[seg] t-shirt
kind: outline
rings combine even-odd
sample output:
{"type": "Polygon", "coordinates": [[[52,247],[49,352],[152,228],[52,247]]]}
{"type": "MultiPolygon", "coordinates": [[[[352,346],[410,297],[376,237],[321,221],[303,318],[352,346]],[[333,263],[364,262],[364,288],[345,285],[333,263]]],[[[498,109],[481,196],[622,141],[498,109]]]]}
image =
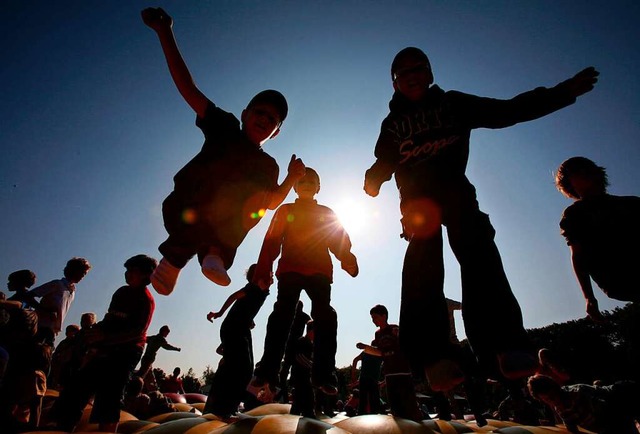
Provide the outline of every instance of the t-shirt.
{"type": "Polygon", "coordinates": [[[373,345],[381,351],[383,362],[383,371],[385,375],[400,373],[406,373],[411,372],[410,366],[406,357],[400,348],[399,339],[399,327],[394,324],[390,324],[385,327],[378,329],[375,334],[375,339],[373,345]]]}
{"type": "Polygon", "coordinates": [[[135,347],[143,348],[146,340],[146,333],[152,318],[155,307],[155,302],[149,290],[145,287],[141,287],[135,288],[127,285],[120,288],[113,295],[107,312],[103,320],[94,325],[99,328],[107,337],[115,335],[129,335],[131,340],[115,345],[120,349],[135,347]]]}
{"type": "MultiPolygon", "coordinates": [[[[174,176],[174,199],[178,197],[184,208],[190,208],[195,211],[199,220],[207,222],[214,227],[237,220],[237,232],[225,236],[243,239],[247,232],[259,222],[270,202],[271,194],[278,186],[279,168],[276,161],[258,145],[250,142],[241,130],[239,121],[234,115],[222,110],[209,101],[204,117],[197,117],[196,124],[204,133],[205,141],[200,152],[174,176]]],[[[219,237],[226,235],[218,233],[219,237]]]]}
{"type": "Polygon", "coordinates": [[[261,308],[269,292],[261,290],[256,284],[249,283],[242,289],[246,295],[236,300],[231,307],[221,326],[221,335],[234,334],[243,334],[250,330],[252,326],[253,320],[261,308]]]}
{"type": "Polygon", "coordinates": [[[636,268],[640,260],[640,250],[636,248],[640,243],[640,197],[632,196],[617,196],[605,194],[604,195],[578,200],[564,210],[560,225],[561,233],[565,238],[568,245],[579,245],[586,260],[589,274],[598,285],[609,297],[624,301],[640,301],[640,292],[637,288],[637,278],[636,268]]]}

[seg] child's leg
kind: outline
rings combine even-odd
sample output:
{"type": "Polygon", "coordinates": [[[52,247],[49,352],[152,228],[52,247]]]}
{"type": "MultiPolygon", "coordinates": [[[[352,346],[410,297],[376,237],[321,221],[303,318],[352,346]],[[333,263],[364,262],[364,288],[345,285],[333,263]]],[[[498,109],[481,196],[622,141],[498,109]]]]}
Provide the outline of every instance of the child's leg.
{"type": "MultiPolygon", "coordinates": [[[[446,221],[450,245],[460,264],[462,285],[462,311],[467,337],[474,352],[485,369],[495,363],[496,355],[509,353],[528,352],[530,344],[525,331],[520,307],[509,285],[497,247],[494,241],[495,231],[491,224],[487,215],[478,210],[464,210],[446,221]]],[[[533,360],[527,362],[531,357],[524,357],[513,366],[514,371],[521,371],[517,365],[522,365],[524,375],[530,374],[537,366],[537,360],[532,354],[533,360]]],[[[505,371],[504,366],[500,368],[505,371]]],[[[502,373],[509,376],[507,372],[502,373]]]]}
{"type": "Polygon", "coordinates": [[[268,382],[271,386],[275,386],[278,381],[278,374],[283,356],[289,332],[295,313],[296,306],[300,296],[301,289],[299,279],[297,273],[287,273],[279,277],[277,299],[274,305],[274,308],[268,319],[267,328],[264,346],[264,352],[261,360],[255,371],[255,375],[259,380],[268,382]]]}
{"type": "Polygon", "coordinates": [[[387,374],[385,378],[389,403],[392,414],[396,417],[417,421],[421,421],[423,416],[419,408],[411,375],[409,373],[387,374]]]}
{"type": "Polygon", "coordinates": [[[400,319],[400,343],[414,369],[425,367],[431,386],[434,390],[447,390],[462,381],[462,377],[453,360],[452,347],[450,341],[450,326],[445,296],[443,292],[444,276],[443,247],[441,228],[429,238],[422,238],[415,236],[410,241],[405,257],[402,274],[402,287],[400,319]]]}
{"type": "Polygon", "coordinates": [[[305,289],[312,303],[311,316],[314,321],[314,330],[315,334],[313,355],[312,378],[313,384],[322,388],[328,386],[323,392],[331,394],[337,393],[337,382],[334,374],[335,366],[335,356],[337,349],[337,314],[330,304],[331,298],[331,288],[329,279],[324,276],[311,276],[306,278],[305,289]]]}

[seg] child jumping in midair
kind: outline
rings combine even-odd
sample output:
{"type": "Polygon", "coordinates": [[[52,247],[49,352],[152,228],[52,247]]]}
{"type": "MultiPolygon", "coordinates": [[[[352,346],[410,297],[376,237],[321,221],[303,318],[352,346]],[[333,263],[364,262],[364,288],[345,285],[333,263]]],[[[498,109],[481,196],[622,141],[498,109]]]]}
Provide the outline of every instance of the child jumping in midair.
{"type": "Polygon", "coordinates": [[[521,309],[508,282],[494,238],[495,231],[487,215],[480,210],[475,189],[465,174],[469,153],[471,130],[478,128],[502,128],[539,118],[574,103],[577,97],[591,90],[599,73],[593,68],[588,68],[552,88],[538,88],[507,100],[486,98],[455,91],[446,92],[433,83],[433,75],[428,56],[418,48],[409,47],[400,51],[392,61],[391,76],[395,92],[389,105],[390,113],[383,122],[375,148],[376,161],[366,173],[364,189],[371,196],[378,196],[381,185],[394,175],[400,193],[403,235],[409,242],[403,266],[400,323],[400,341],[413,367],[422,366],[433,390],[447,390],[464,380],[449,340],[449,324],[444,293],[443,225],[447,230],[449,243],[460,265],[462,280],[462,309],[467,337],[480,364],[498,378],[517,379],[534,373],[538,363],[524,331],[521,309]]]}
{"type": "Polygon", "coordinates": [[[294,189],[298,196],[295,202],[282,205],[276,212],[269,227],[262,246],[253,282],[266,289],[270,284],[273,261],[281,255],[276,273],[278,280],[277,299],[268,320],[263,356],[256,368],[253,386],[259,387],[267,383],[273,394],[278,383],[278,374],[300,294],[303,288],[311,300],[311,316],[314,321],[314,343],[312,377],[313,384],[327,394],[337,394],[337,380],[334,373],[336,348],[337,316],[330,303],[333,268],[330,252],[340,261],[343,269],[354,278],[359,272],[356,258],[351,251],[351,243],[348,235],[331,209],[318,203],[314,198],[320,189],[320,178],[316,171],[307,167],[305,175],[295,183],[294,189]]]}
{"type": "Polygon", "coordinates": [[[172,29],[173,19],[162,8],[148,8],[142,11],[143,22],[157,33],[173,80],[180,94],[197,115],[196,124],[204,133],[205,141],[201,151],[174,176],[174,191],[162,202],[164,225],[170,237],[158,247],[163,256],[152,278],[152,285],[162,296],[173,292],[180,271],[193,256],[197,255],[204,275],[215,283],[224,286],[231,284],[227,271],[232,265],[237,249],[251,228],[258,224],[266,209],[274,209],[281,204],[296,180],[304,174],[304,163],[293,155],[288,166],[288,173],[282,184],[278,185],[279,168],[277,162],[260,148],[266,141],[277,136],[289,109],[283,94],[274,90],[265,90],[254,96],[241,114],[241,124],[234,115],[220,109],[205,96],[195,84],[178,48],[172,29]]]}

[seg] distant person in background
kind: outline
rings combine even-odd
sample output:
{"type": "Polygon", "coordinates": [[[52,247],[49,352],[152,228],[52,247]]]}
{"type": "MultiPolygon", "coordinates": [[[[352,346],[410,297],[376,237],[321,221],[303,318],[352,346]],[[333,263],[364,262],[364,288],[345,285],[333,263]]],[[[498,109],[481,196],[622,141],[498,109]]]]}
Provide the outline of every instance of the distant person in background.
{"type": "MultiPolygon", "coordinates": [[[[359,391],[359,395],[357,411],[357,415],[372,414],[381,414],[380,391],[379,383],[381,375],[381,369],[383,360],[381,356],[369,354],[365,351],[363,351],[355,357],[352,362],[351,375],[351,386],[355,389],[357,387],[359,391]],[[356,379],[357,365],[360,361],[360,373],[356,379]]],[[[371,345],[376,343],[372,340],[371,345]]]]}
{"type": "Polygon", "coordinates": [[[161,383],[160,388],[161,393],[170,393],[183,394],[185,393],[182,380],[180,377],[181,371],[181,367],[175,367],[171,375],[167,376],[161,383]]]}
{"type": "Polygon", "coordinates": [[[475,188],[465,174],[469,156],[471,132],[480,128],[503,128],[540,118],[570,105],[580,96],[592,90],[599,74],[592,66],[551,88],[540,87],[505,100],[482,97],[455,91],[445,91],[434,84],[434,75],[428,56],[417,47],[407,47],[397,53],[391,64],[391,75],[394,94],[389,104],[390,112],[383,121],[375,148],[375,163],[366,171],[364,189],[369,196],[377,196],[383,183],[394,177],[400,193],[403,235],[409,242],[403,266],[400,321],[402,346],[414,369],[424,371],[433,390],[447,390],[462,382],[464,376],[450,344],[446,302],[444,291],[443,226],[446,230],[449,244],[460,265],[462,280],[462,306],[467,338],[481,366],[492,375],[512,380],[526,377],[536,371],[537,361],[523,325],[522,313],[505,274],[500,254],[494,240],[495,232],[488,215],[480,210],[475,188]]]}
{"type": "Polygon", "coordinates": [[[601,434],[637,434],[636,421],[640,416],[640,385],[632,381],[620,381],[608,386],[595,386],[584,384],[577,384],[561,386],[550,377],[538,374],[528,379],[528,388],[531,396],[554,409],[565,425],[568,431],[572,433],[580,433],[579,427],[601,434]]]}
{"type": "Polygon", "coordinates": [[[72,377],[71,381],[61,392],[52,409],[52,417],[59,430],[72,432],[79,421],[87,404],[95,394],[95,398],[89,421],[98,424],[98,430],[105,432],[117,432],[120,415],[120,408],[125,388],[142,355],[148,327],[151,321],[155,307],[154,299],[147,287],[150,283],[150,277],[157,264],[156,260],[146,255],[137,255],[130,258],[124,263],[126,285],[116,290],[112,297],[108,310],[103,319],[92,327],[83,337],[88,349],[81,367],[72,377]]]}
{"type": "Polygon", "coordinates": [[[67,314],[75,298],[76,284],[80,282],[86,275],[91,268],[91,264],[86,259],[78,257],[74,257],[68,261],[63,271],[64,275],[63,279],[53,280],[35,288],[30,290],[28,294],[33,297],[40,298],[40,305],[38,309],[38,326],[40,334],[47,334],[51,344],[53,346],[55,338],[61,331],[67,314]]]}
{"type": "Polygon", "coordinates": [[[34,272],[30,270],[25,269],[12,272],[8,277],[7,288],[9,292],[13,292],[15,293],[8,298],[9,301],[17,301],[21,302],[23,308],[32,308],[36,309],[39,307],[39,303],[35,299],[29,292],[29,289],[36,283],[36,276],[34,272]]]}
{"type": "Polygon", "coordinates": [[[557,170],[555,177],[556,188],[564,195],[575,202],[564,210],[560,224],[561,234],[565,238],[570,250],[572,267],[585,300],[587,315],[595,321],[603,321],[592,286],[592,279],[608,297],[616,300],[638,302],[640,298],[640,290],[636,271],[640,260],[640,224],[640,197],[611,195],[606,191],[609,184],[606,170],[586,157],[573,157],[564,161],[557,170]]]}
{"type": "Polygon", "coordinates": [[[306,333],[304,336],[297,338],[293,344],[294,360],[291,369],[292,401],[290,414],[295,414],[310,418],[316,418],[315,409],[316,405],[314,391],[311,378],[312,374],[314,343],[315,332],[314,331],[314,320],[309,320],[306,325],[306,333]]]}
{"type": "Polygon", "coordinates": [[[72,324],[65,327],[65,337],[56,347],[52,354],[51,367],[47,380],[48,387],[59,391],[70,375],[71,364],[77,334],[80,330],[80,326],[76,324],[72,324]]]}
{"type": "Polygon", "coordinates": [[[146,344],[146,348],[141,360],[140,367],[137,374],[144,379],[151,371],[152,365],[156,358],[158,350],[162,348],[166,350],[180,352],[181,348],[169,344],[166,339],[170,332],[170,328],[166,325],[163,325],[159,330],[158,334],[147,337],[146,344]]]}
{"type": "Polygon", "coordinates": [[[241,289],[231,294],[217,312],[209,312],[206,319],[210,321],[219,318],[230,308],[220,327],[220,351],[223,357],[218,368],[215,373],[209,394],[204,409],[204,413],[212,413],[223,418],[229,418],[235,416],[242,401],[248,402],[244,398],[248,393],[246,389],[251,379],[254,366],[252,331],[255,317],[263,305],[268,293],[251,282],[257,265],[253,263],[246,272],[247,284],[241,289]]]}
{"type": "Polygon", "coordinates": [[[292,364],[293,364],[295,356],[294,347],[297,340],[304,335],[307,324],[311,318],[304,310],[304,304],[300,299],[296,307],[296,311],[289,333],[285,349],[284,356],[279,373],[279,381],[280,389],[275,398],[276,401],[288,402],[288,386],[287,382],[292,364]]]}

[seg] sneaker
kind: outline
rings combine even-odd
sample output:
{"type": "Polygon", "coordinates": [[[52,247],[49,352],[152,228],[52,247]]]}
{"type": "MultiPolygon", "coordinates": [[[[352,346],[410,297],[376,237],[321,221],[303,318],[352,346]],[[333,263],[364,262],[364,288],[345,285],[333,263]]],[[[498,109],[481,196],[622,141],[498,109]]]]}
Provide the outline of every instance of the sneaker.
{"type": "Polygon", "coordinates": [[[172,265],[164,258],[162,258],[150,277],[151,283],[153,287],[159,294],[167,296],[173,292],[181,269],[172,265]]]}
{"type": "Polygon", "coordinates": [[[435,363],[425,367],[425,373],[431,387],[434,391],[446,391],[451,389],[464,381],[464,376],[458,364],[454,361],[450,359],[441,359],[435,363]]]}
{"type": "Polygon", "coordinates": [[[208,279],[217,284],[221,286],[228,286],[231,282],[231,280],[227,273],[222,260],[219,256],[210,254],[204,257],[202,264],[202,272],[208,279]]]}
{"type": "Polygon", "coordinates": [[[535,374],[539,367],[538,358],[531,352],[520,350],[513,350],[504,352],[497,354],[498,364],[501,372],[504,377],[509,380],[515,380],[531,376],[535,374]]]}

